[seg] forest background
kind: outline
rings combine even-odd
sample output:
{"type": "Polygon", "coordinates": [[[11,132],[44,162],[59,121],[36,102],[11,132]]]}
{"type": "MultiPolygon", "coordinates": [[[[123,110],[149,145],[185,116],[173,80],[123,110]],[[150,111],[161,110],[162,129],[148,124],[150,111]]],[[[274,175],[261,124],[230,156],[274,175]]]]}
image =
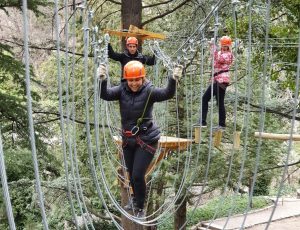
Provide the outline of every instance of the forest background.
{"type": "MultiPolygon", "coordinates": [[[[210,151],[207,139],[201,148],[199,163],[191,162],[190,168],[196,179],[186,185],[198,187],[203,184],[206,166],[210,163],[207,182],[203,191],[207,198],[203,204],[213,196],[224,192],[224,185],[230,160],[233,166],[230,180],[225,190],[229,195],[238,187],[240,192],[249,192],[253,188],[253,196],[275,194],[281,181],[289,144],[275,141],[263,141],[258,149],[258,141],[253,134],[261,128],[260,117],[264,114],[264,131],[272,133],[298,132],[299,111],[296,110],[294,127],[291,127],[294,109],[298,105],[296,87],[300,16],[300,2],[292,0],[279,1],[271,4],[270,17],[266,22],[267,1],[240,1],[234,13],[231,1],[224,1],[218,12],[218,30],[217,37],[228,35],[234,39],[235,45],[233,50],[237,56],[231,73],[237,77],[228,90],[226,101],[228,127],[222,141],[222,148],[213,150],[212,160],[208,162],[207,155],[210,151]],[[236,130],[241,131],[241,150],[236,151],[234,157],[230,158],[232,149],[232,133],[236,130]],[[266,25],[268,25],[267,70],[264,70],[266,25]],[[252,184],[258,151],[260,153],[258,173],[254,186],[252,184]],[[246,156],[241,183],[239,177],[243,156],[246,156]],[[251,36],[251,48],[249,48],[249,32],[251,36]]],[[[90,0],[84,10],[79,7],[85,2],[77,1],[59,2],[61,62],[61,68],[69,67],[70,74],[74,75],[75,124],[76,128],[75,139],[78,163],[84,199],[87,205],[87,211],[93,214],[93,224],[99,228],[114,228],[97,194],[90,170],[89,153],[86,124],[85,89],[85,60],[84,21],[87,16],[86,8],[94,12],[89,27],[91,40],[93,28],[98,27],[97,39],[102,39],[104,29],[120,30],[122,25],[126,28],[135,20],[140,20],[138,27],[167,35],[167,40],[158,42],[163,51],[174,59],[185,62],[186,68],[184,78],[179,82],[178,101],[172,100],[166,108],[164,103],[156,109],[157,118],[163,118],[167,113],[168,124],[167,135],[190,138],[192,124],[197,122],[202,87],[208,84],[211,68],[208,45],[206,41],[215,36],[215,16],[206,23],[203,34],[193,40],[188,39],[209,14],[216,1],[183,0],[179,1],[116,1],[110,0],[96,1],[90,0]],[[71,39],[67,44],[65,21],[71,22],[71,16],[67,21],[64,14],[66,4],[75,21],[70,28],[69,35],[76,37],[76,44],[72,45],[71,39]],[[73,54],[71,48],[75,46],[75,65],[64,56],[68,46],[70,58],[73,54]],[[186,105],[192,96],[195,102],[189,110],[186,105]],[[201,63],[204,65],[204,75],[200,74],[201,63]],[[203,54],[200,48],[203,44],[203,54]]],[[[62,146],[57,74],[58,70],[56,27],[54,11],[54,4],[44,0],[28,0],[31,92],[37,153],[48,222],[51,229],[74,228],[68,196],[68,188],[64,160],[64,150],[62,146]]],[[[1,1],[0,6],[0,108],[1,134],[7,176],[15,221],[19,229],[42,229],[42,223],[35,188],[35,182],[28,124],[27,102],[25,82],[23,23],[20,1],[1,1]]],[[[175,154],[163,163],[155,176],[160,179],[154,183],[153,206],[157,205],[168,196],[163,194],[168,193],[168,185],[180,178],[185,167],[174,167],[179,162],[184,162],[183,155],[175,154]]],[[[293,194],[299,186],[299,152],[297,144],[293,144],[288,170],[281,195],[286,191],[293,194]]],[[[174,213],[174,230],[186,219],[186,213],[197,194],[191,189],[185,189],[178,200],[179,210],[174,213]]],[[[147,67],[148,76],[157,85],[163,85],[169,71],[161,60],[154,68],[147,67]]],[[[88,97],[93,98],[93,80],[94,70],[93,49],[90,44],[88,51],[88,97]]],[[[109,72],[112,84],[118,84],[120,77],[120,63],[109,61],[109,72]]],[[[3,198],[0,195],[0,229],[7,229],[8,225],[3,198]]],[[[118,36],[111,36],[111,44],[117,51],[122,52],[122,42],[118,36]]],[[[153,41],[146,41],[143,45],[143,53],[153,55],[153,41]]],[[[115,196],[120,199],[119,188],[114,176],[110,188],[115,196]]],[[[91,126],[91,134],[95,132],[93,124],[93,108],[90,108],[89,114],[91,126]]],[[[107,175],[113,174],[109,169],[110,165],[103,162],[107,175]]],[[[67,90],[63,89],[63,105],[66,109],[66,98],[67,90]]],[[[94,142],[94,135],[91,135],[93,145],[92,151],[96,152],[94,142]]],[[[68,80],[62,72],[63,84],[68,80]]],[[[119,216],[118,212],[111,207],[113,214],[119,216]]],[[[197,150],[195,145],[191,151],[195,154],[197,150]]],[[[109,145],[113,146],[113,141],[109,140],[109,145]]],[[[74,207],[79,210],[78,203],[74,207]]]]}

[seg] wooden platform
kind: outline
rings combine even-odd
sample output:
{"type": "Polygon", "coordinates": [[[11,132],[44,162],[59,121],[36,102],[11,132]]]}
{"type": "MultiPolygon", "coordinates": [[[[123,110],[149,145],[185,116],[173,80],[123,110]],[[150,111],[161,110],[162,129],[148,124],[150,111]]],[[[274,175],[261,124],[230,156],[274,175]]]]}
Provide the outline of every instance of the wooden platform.
{"type": "MultiPolygon", "coordinates": [[[[187,149],[189,145],[193,144],[193,140],[189,139],[175,137],[167,136],[161,136],[158,143],[159,143],[158,147],[161,151],[156,155],[154,159],[149,166],[147,171],[146,173],[146,177],[153,171],[158,163],[170,152],[176,150],[183,150],[187,149]]],[[[114,141],[120,146],[122,145],[122,141],[121,138],[117,136],[113,136],[114,141]]]]}

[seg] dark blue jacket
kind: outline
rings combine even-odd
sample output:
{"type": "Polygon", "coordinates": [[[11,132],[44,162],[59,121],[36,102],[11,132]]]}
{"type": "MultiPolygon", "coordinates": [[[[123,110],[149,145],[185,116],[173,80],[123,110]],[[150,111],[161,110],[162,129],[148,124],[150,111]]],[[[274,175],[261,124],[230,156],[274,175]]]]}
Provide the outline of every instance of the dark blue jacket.
{"type": "Polygon", "coordinates": [[[101,92],[100,97],[105,100],[110,101],[119,100],[120,111],[121,115],[121,124],[123,130],[130,130],[137,124],[137,120],[142,116],[145,106],[147,100],[150,92],[151,93],[143,119],[139,129],[141,130],[138,134],[143,141],[149,144],[159,140],[160,136],[160,132],[159,128],[153,120],[153,116],[152,113],[153,109],[153,105],[155,102],[159,102],[167,100],[173,97],[175,93],[176,89],[176,82],[173,78],[169,78],[168,83],[166,88],[158,88],[154,87],[150,81],[146,80],[138,92],[132,92],[128,86],[126,81],[117,86],[111,88],[107,88],[107,80],[102,81],[101,88],[101,92]]]}
{"type": "MultiPolygon", "coordinates": [[[[135,60],[140,62],[146,65],[148,65],[150,66],[155,64],[155,55],[151,56],[144,55],[142,54],[138,51],[134,54],[130,54],[126,48],[123,53],[119,53],[115,52],[110,44],[108,44],[108,57],[116,61],[119,61],[121,64],[122,68],[122,72],[123,74],[123,69],[126,64],[130,61],[135,60]]],[[[122,73],[122,77],[123,79],[123,75],[122,73]]]]}

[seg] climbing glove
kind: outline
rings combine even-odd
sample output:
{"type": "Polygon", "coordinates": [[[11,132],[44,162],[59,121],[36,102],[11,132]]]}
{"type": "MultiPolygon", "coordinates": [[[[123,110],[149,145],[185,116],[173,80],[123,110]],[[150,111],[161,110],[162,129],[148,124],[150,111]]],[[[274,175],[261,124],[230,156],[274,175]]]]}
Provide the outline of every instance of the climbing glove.
{"type": "Polygon", "coordinates": [[[105,42],[106,40],[109,44],[110,40],[110,37],[108,33],[107,32],[104,36],[105,42]]]}
{"type": "Polygon", "coordinates": [[[178,81],[182,76],[183,66],[181,65],[176,65],[173,70],[173,74],[172,76],[174,80],[178,81]]]}
{"type": "Polygon", "coordinates": [[[106,65],[102,64],[101,63],[97,69],[97,74],[101,80],[103,80],[107,78],[106,71],[106,65]]]}

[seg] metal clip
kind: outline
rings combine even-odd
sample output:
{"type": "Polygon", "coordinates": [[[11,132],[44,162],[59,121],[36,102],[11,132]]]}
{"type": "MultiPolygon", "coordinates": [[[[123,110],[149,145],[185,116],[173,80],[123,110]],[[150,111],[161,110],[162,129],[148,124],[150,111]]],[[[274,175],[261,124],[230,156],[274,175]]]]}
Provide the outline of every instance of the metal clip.
{"type": "Polygon", "coordinates": [[[132,135],[135,136],[139,131],[139,127],[138,126],[134,126],[131,130],[132,135]]]}

